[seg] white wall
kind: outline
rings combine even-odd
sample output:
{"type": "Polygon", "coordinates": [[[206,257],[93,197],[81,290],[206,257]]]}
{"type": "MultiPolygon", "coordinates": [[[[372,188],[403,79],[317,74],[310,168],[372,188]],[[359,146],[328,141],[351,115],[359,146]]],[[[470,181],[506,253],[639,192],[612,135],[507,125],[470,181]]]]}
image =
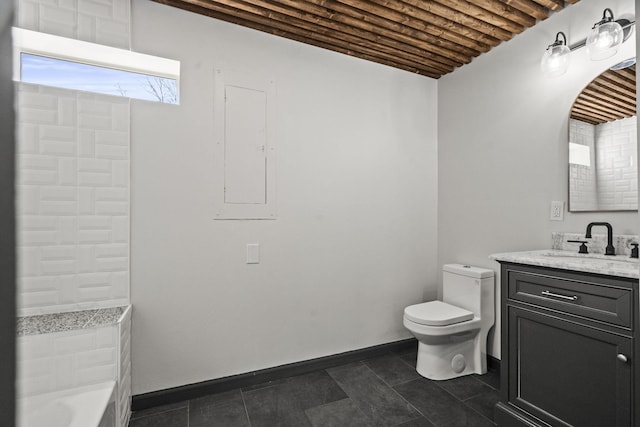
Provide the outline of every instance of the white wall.
{"type": "Polygon", "coordinates": [[[132,11],[132,49],[182,61],[181,103],[178,107],[140,101],[132,101],[132,247],[131,264],[133,317],[133,394],[138,394],[399,340],[411,337],[402,325],[403,307],[435,295],[437,227],[436,81],[224,23],[145,0],[135,0],[132,11]],[[277,88],[277,154],[278,219],[274,221],[213,221],[212,189],[217,185],[213,169],[213,67],[253,72],[275,79],[277,88]],[[261,264],[244,264],[247,243],[261,244],[261,264]]]}
{"type": "MultiPolygon", "coordinates": [[[[586,37],[587,32],[602,15],[604,3],[584,1],[572,6],[454,72],[440,79],[438,83],[438,198],[439,226],[438,236],[439,264],[456,261],[492,268],[498,271],[499,264],[488,259],[490,253],[534,249],[550,248],[552,231],[583,231],[591,220],[609,220],[617,234],[638,234],[638,213],[566,213],[564,222],[549,221],[550,201],[555,200],[566,201],[568,180],[568,114],[574,99],[586,84],[607,67],[635,55],[635,41],[633,36],[614,57],[602,62],[590,62],[586,56],[586,48],[572,53],[572,64],[567,74],[555,79],[544,79],[539,70],[539,61],[547,45],[553,42],[556,32],[564,31],[571,44],[586,37]]],[[[617,17],[635,13],[633,0],[615,0],[605,3],[617,17]]],[[[500,358],[499,340],[497,335],[490,339],[490,354],[500,358]]]]}

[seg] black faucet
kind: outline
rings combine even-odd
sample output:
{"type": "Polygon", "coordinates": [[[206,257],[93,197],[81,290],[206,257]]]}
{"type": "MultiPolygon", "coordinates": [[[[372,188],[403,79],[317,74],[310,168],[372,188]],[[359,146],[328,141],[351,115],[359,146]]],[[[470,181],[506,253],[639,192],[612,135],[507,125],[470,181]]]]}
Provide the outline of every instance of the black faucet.
{"type": "Polygon", "coordinates": [[[592,238],[591,230],[593,226],[607,226],[607,245],[605,251],[605,255],[615,255],[615,249],[612,243],[613,237],[613,232],[612,227],[609,223],[605,222],[593,222],[588,224],[586,231],[585,238],[592,238]]]}

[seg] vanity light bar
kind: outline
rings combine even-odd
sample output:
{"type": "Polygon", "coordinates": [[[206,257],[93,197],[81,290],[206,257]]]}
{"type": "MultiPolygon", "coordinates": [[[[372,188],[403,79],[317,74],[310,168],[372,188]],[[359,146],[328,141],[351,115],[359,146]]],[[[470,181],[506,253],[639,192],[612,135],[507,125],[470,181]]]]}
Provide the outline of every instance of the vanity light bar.
{"type": "MultiPolygon", "coordinates": [[[[626,31],[636,24],[636,21],[630,21],[625,19],[621,19],[617,21],[626,21],[626,22],[622,27],[623,31],[625,31],[623,42],[627,40],[631,32],[630,31],[626,31]]],[[[569,46],[569,50],[572,51],[577,50],[586,46],[587,39],[586,38],[576,43],[569,46]]]]}
{"type": "Polygon", "coordinates": [[[603,14],[602,19],[594,24],[587,39],[582,40],[568,47],[565,34],[562,31],[557,33],[555,41],[547,47],[541,59],[540,66],[542,73],[545,77],[557,77],[565,74],[569,66],[569,56],[571,52],[586,46],[588,50],[591,60],[602,60],[610,57],[617,53],[619,46],[631,36],[631,26],[635,25],[635,21],[623,18],[616,20],[611,9],[605,8],[603,14]]]}

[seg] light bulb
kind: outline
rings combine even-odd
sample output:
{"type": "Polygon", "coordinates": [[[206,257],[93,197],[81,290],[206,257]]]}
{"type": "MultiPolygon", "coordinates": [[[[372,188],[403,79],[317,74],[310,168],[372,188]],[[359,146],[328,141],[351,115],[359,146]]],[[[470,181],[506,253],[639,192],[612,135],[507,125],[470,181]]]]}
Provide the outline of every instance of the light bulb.
{"type": "Polygon", "coordinates": [[[617,22],[612,20],[614,17],[606,17],[607,8],[603,21],[595,24],[586,41],[587,49],[592,60],[603,60],[612,56],[617,53],[618,47],[622,44],[624,37],[622,26],[617,22]]]}
{"type": "Polygon", "coordinates": [[[569,65],[569,56],[570,50],[566,45],[562,44],[552,45],[546,49],[541,61],[541,71],[545,77],[557,77],[566,73],[569,65]]]}

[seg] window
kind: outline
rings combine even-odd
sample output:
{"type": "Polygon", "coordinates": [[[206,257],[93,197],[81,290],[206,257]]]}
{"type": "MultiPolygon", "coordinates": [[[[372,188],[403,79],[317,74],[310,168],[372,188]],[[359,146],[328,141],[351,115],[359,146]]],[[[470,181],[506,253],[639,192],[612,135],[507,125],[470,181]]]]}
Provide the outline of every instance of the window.
{"type": "Polygon", "coordinates": [[[176,61],[105,46],[22,29],[13,28],[15,54],[14,79],[24,82],[51,86],[175,104],[179,103],[179,75],[180,63],[176,61]]]}

